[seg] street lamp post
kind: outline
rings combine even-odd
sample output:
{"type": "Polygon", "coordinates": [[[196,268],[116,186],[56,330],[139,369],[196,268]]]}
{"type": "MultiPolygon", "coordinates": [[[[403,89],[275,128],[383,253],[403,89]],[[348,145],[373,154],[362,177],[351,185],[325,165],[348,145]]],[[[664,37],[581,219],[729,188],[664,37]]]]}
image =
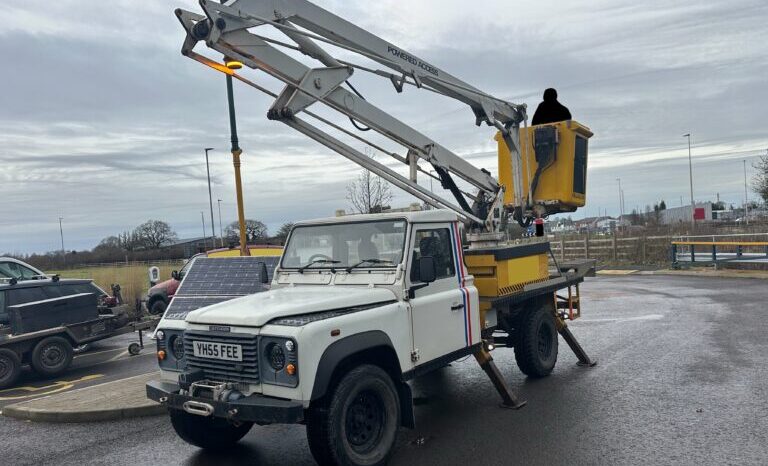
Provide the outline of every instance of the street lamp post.
{"type": "Polygon", "coordinates": [[[625,215],[624,202],[624,197],[621,182],[621,178],[617,178],[619,190],[619,202],[620,212],[621,216],[620,219],[623,219],[624,213],[625,215]]]}
{"type": "Polygon", "coordinates": [[[690,190],[691,204],[691,221],[694,228],[695,228],[695,204],[693,190],[692,160],[691,143],[691,135],[692,134],[688,133],[682,136],[688,138],[689,169],[690,190]]]}
{"type": "Polygon", "coordinates": [[[241,69],[243,65],[238,61],[225,57],[225,65],[232,73],[226,73],[226,80],[228,103],[231,138],[231,149],[235,174],[235,181],[240,238],[240,250],[241,256],[250,256],[250,252],[248,248],[247,241],[243,200],[241,175],[240,170],[241,164],[240,157],[242,153],[237,136],[237,132],[232,77],[234,70],[241,69]]]}
{"type": "Polygon", "coordinates": [[[222,225],[221,214],[221,204],[222,200],[218,198],[217,202],[218,204],[219,224],[220,240],[221,246],[223,249],[224,245],[224,242],[222,225]]]}
{"type": "Polygon", "coordinates": [[[200,210],[201,215],[202,227],[203,237],[202,237],[204,248],[205,249],[207,248],[206,229],[205,225],[204,212],[200,210]]]}
{"type": "Polygon", "coordinates": [[[743,161],[744,167],[744,178],[745,200],[745,220],[747,225],[749,225],[749,211],[748,194],[747,171],[747,167],[746,160],[743,161]]]}
{"type": "Polygon", "coordinates": [[[430,190],[433,194],[434,193],[433,184],[434,179],[436,175],[436,171],[432,170],[429,171],[430,177],[430,190]]]}
{"type": "Polygon", "coordinates": [[[215,150],[212,148],[205,148],[205,154],[207,174],[209,197],[210,217],[211,221],[212,235],[213,246],[215,247],[215,227],[213,210],[212,203],[212,195],[210,174],[209,161],[209,151],[215,150]]]}
{"type": "Polygon", "coordinates": [[[63,217],[59,217],[60,231],[61,246],[62,256],[65,263],[66,259],[66,254],[64,245],[63,230],[63,224],[62,226],[63,217]]]}

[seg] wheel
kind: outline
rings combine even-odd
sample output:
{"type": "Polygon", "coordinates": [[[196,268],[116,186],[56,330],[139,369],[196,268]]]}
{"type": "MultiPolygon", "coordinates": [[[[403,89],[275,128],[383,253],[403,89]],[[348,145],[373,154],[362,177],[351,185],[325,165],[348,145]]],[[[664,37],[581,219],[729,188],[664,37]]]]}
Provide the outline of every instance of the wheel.
{"type": "Polygon", "coordinates": [[[543,377],[549,375],[555,367],[558,353],[558,334],[552,309],[546,305],[533,310],[522,316],[517,333],[517,338],[515,344],[515,357],[518,366],[523,373],[532,377],[543,377]]]}
{"type": "Polygon", "coordinates": [[[128,349],[129,355],[134,356],[139,355],[142,349],[139,343],[133,343],[129,344],[128,349]]]}
{"type": "Polygon", "coordinates": [[[34,348],[32,354],[31,363],[32,367],[38,374],[46,376],[54,376],[59,374],[66,370],[72,362],[73,356],[73,350],[69,341],[62,337],[54,336],[41,340],[34,348]]]}
{"type": "Polygon", "coordinates": [[[205,417],[190,414],[180,410],[172,409],[170,415],[172,425],[178,436],[188,443],[203,449],[214,451],[224,450],[233,446],[247,434],[252,427],[254,423],[246,423],[234,424],[224,419],[205,417]]]}
{"type": "Polygon", "coordinates": [[[386,372],[377,366],[369,365],[361,365],[346,374],[338,383],[326,402],[310,408],[307,423],[307,435],[310,449],[316,461],[322,465],[357,466],[372,466],[386,464],[391,455],[400,421],[400,409],[398,392],[392,380],[386,372]]]}
{"type": "Polygon", "coordinates": [[[167,304],[161,299],[157,299],[159,300],[154,301],[149,308],[149,313],[152,315],[160,315],[164,313],[167,308],[167,304]]]}
{"type": "Polygon", "coordinates": [[[0,350],[0,389],[13,386],[18,379],[21,371],[21,362],[19,356],[14,351],[4,348],[0,350]]]}

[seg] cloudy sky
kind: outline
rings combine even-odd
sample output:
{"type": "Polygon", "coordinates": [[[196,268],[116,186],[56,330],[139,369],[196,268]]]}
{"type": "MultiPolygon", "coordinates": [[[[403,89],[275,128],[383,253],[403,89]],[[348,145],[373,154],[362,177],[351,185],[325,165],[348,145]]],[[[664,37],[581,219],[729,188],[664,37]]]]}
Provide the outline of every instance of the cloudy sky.
{"type": "MultiPolygon", "coordinates": [[[[619,211],[617,178],[622,178],[627,210],[663,199],[673,206],[689,200],[686,132],[693,133],[696,200],[722,199],[738,205],[744,201],[743,159],[750,164],[768,148],[768,4],[765,0],[685,1],[574,0],[570,1],[441,0],[356,2],[349,0],[329,0],[316,2],[491,94],[536,108],[542,89],[555,86],[576,119],[593,128],[587,207],[575,216],[596,215],[599,208],[615,215],[619,211]]],[[[0,86],[0,252],[23,253],[59,250],[59,217],[63,217],[66,249],[90,249],[102,239],[153,218],[169,221],[182,238],[202,235],[200,212],[209,218],[203,147],[215,147],[211,160],[214,200],[221,199],[224,224],[236,219],[223,77],[179,55],[184,34],[172,12],[177,7],[198,11],[196,2],[113,0],[106,2],[29,0],[4,5],[4,27],[0,29],[0,54],[3,58],[0,86]]],[[[356,166],[265,116],[271,100],[257,91],[238,84],[236,91],[241,144],[244,148],[246,216],[263,220],[274,232],[283,222],[332,215],[335,209],[346,208],[345,185],[359,171],[356,166]]],[[[472,111],[457,102],[412,89],[398,96],[387,81],[358,74],[351,79],[368,99],[475,163],[495,173],[493,130],[474,127],[472,111]]],[[[275,91],[282,86],[264,75],[252,72],[249,77],[275,91]]],[[[407,205],[413,199],[397,192],[394,204],[407,205]]]]}

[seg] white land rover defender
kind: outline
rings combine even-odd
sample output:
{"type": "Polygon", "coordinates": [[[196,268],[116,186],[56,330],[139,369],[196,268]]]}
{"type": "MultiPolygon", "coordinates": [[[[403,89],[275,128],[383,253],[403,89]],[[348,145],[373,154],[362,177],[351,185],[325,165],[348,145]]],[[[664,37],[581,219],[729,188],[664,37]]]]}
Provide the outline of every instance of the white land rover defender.
{"type": "MultiPolygon", "coordinates": [[[[464,264],[460,221],[455,214],[444,210],[419,212],[354,216],[298,223],[290,235],[269,291],[192,311],[179,326],[161,328],[158,334],[162,379],[147,384],[148,397],[167,405],[175,431],[187,442],[206,449],[222,449],[237,443],[255,424],[306,423],[310,450],[320,464],[382,465],[390,455],[399,426],[414,427],[414,416],[408,380],[477,351],[486,335],[496,327],[496,322],[481,322],[478,291],[464,264]]],[[[518,364],[527,374],[543,376],[553,369],[557,356],[557,332],[551,292],[546,293],[548,304],[525,315],[521,327],[534,336],[522,335],[516,341],[518,364]]]]}

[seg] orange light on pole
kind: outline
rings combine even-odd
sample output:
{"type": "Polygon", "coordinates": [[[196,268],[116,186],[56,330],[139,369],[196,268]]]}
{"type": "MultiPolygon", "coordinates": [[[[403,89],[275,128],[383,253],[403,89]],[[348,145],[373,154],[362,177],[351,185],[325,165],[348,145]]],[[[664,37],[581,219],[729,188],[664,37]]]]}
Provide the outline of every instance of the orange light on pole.
{"type": "MultiPolygon", "coordinates": [[[[247,240],[242,189],[241,173],[240,172],[242,151],[239,145],[237,134],[232,78],[231,74],[226,74],[226,80],[230,124],[231,140],[231,150],[235,175],[235,182],[240,239],[240,252],[241,256],[250,256],[250,251],[248,247],[247,240]]],[[[232,70],[242,68],[242,63],[225,56],[224,62],[228,70],[232,70]]]]}
{"type": "Polygon", "coordinates": [[[231,70],[238,70],[243,68],[243,63],[238,60],[233,59],[225,56],[224,60],[226,67],[231,70]]]}

